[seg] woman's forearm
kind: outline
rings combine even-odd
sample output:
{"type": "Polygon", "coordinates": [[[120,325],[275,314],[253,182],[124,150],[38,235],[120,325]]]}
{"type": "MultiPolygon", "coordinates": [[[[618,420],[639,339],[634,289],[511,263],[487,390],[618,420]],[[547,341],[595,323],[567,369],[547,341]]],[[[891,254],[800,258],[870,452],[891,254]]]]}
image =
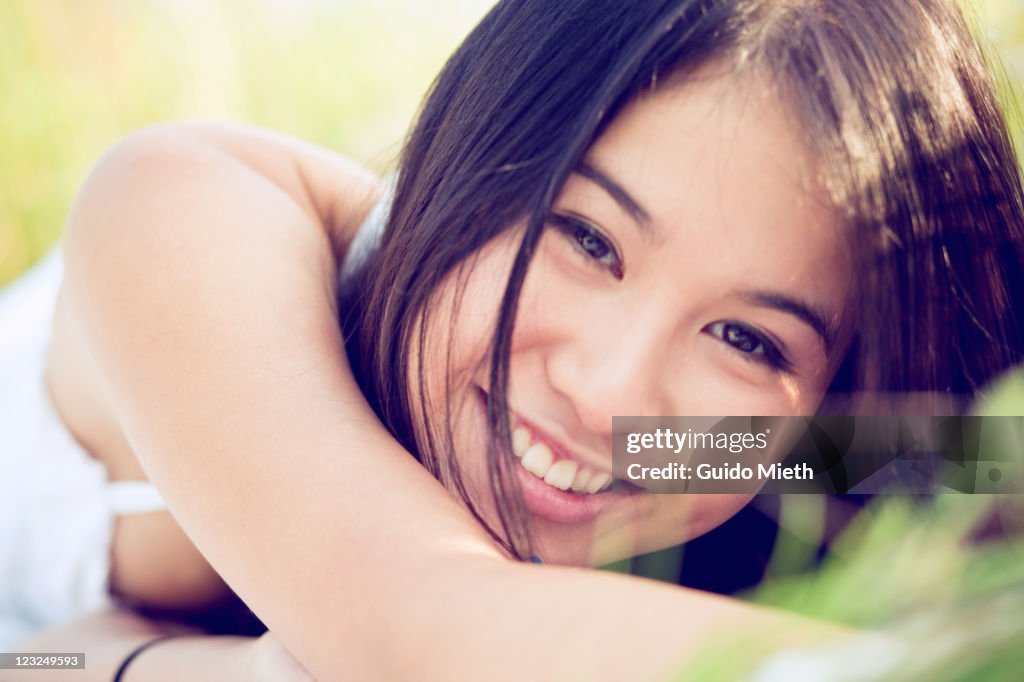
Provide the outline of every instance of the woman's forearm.
{"type": "Polygon", "coordinates": [[[704,653],[734,652],[752,663],[782,648],[820,643],[849,634],[845,628],[746,603],[738,600],[610,572],[449,556],[409,568],[421,582],[398,584],[380,608],[370,614],[367,626],[379,633],[380,667],[360,672],[381,680],[544,680],[571,681],[664,680],[704,653]]]}

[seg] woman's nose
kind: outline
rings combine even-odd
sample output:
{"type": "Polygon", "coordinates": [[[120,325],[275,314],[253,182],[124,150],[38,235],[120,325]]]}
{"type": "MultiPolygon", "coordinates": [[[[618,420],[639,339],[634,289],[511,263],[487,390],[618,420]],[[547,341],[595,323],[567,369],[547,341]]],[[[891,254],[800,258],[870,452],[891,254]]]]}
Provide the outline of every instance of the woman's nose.
{"type": "Polygon", "coordinates": [[[571,401],[582,426],[595,433],[612,434],[612,416],[656,416],[667,413],[669,349],[665,334],[654,325],[620,323],[599,334],[594,328],[552,349],[547,358],[548,379],[553,389],[571,401]]]}

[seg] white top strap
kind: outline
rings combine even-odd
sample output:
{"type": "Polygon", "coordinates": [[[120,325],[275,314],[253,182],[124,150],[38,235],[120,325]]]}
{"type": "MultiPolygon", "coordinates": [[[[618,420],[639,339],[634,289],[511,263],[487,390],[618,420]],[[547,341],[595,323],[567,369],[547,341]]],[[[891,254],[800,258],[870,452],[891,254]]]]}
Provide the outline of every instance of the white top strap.
{"type": "Polygon", "coordinates": [[[109,484],[108,488],[113,512],[119,515],[140,514],[166,510],[167,506],[160,493],[153,484],[148,481],[117,481],[109,484]]]}
{"type": "Polygon", "coordinates": [[[379,246],[388,220],[397,186],[398,174],[392,174],[385,181],[383,192],[380,198],[370,211],[349,246],[339,271],[339,291],[345,292],[350,289],[352,279],[361,268],[365,261],[379,246]]]}

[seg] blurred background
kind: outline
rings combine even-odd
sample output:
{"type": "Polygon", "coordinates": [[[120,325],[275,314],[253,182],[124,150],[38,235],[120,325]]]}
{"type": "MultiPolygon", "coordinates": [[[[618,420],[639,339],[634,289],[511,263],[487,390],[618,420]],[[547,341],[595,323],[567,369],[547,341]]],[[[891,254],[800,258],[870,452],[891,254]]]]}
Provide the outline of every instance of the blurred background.
{"type": "MultiPolygon", "coordinates": [[[[315,141],[384,171],[393,164],[404,135],[422,97],[449,53],[492,4],[491,0],[57,0],[0,0],[0,232],[0,287],[44,254],[57,241],[76,190],[99,155],[121,135],[152,122],[184,118],[226,119],[264,125],[315,141]]],[[[1024,3],[1019,0],[964,0],[1008,75],[1007,81],[1017,88],[1024,73],[1024,3]]]]}
{"type": "Polygon", "coordinates": [[[425,92],[453,49],[493,4],[491,0],[71,0],[0,0],[0,255],[0,287],[44,254],[59,239],[72,199],[92,164],[118,137],[147,124],[171,119],[200,118],[240,121],[271,127],[314,141],[353,157],[382,173],[394,164],[404,135],[425,92]]]}

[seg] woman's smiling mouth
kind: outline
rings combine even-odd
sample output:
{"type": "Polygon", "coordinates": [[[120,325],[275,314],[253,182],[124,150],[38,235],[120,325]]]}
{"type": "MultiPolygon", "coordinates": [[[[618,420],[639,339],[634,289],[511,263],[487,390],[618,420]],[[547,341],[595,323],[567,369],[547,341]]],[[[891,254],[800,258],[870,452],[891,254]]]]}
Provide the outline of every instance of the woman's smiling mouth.
{"type": "MultiPolygon", "coordinates": [[[[520,465],[517,469],[519,483],[525,505],[532,514],[560,523],[576,523],[590,521],[610,506],[623,499],[644,491],[640,488],[616,478],[608,471],[600,470],[580,460],[567,448],[512,411],[510,417],[513,454],[519,459],[520,465]]],[[[480,395],[485,411],[488,398],[487,393],[481,389],[480,395]]]]}

